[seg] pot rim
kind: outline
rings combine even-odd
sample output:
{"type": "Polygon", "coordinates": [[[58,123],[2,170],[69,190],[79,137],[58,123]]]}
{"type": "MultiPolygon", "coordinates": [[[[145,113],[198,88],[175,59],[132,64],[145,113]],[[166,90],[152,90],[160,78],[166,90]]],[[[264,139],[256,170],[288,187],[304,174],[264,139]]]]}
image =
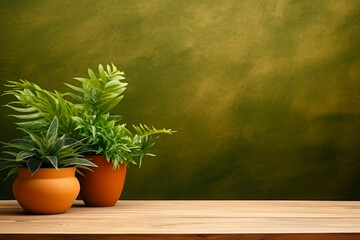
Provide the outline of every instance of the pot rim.
{"type": "Polygon", "coordinates": [[[18,171],[18,175],[20,178],[33,179],[51,179],[62,178],[75,177],[76,167],[67,167],[55,169],[56,168],[40,168],[32,175],[31,176],[30,170],[26,167],[19,167],[18,171]]]}

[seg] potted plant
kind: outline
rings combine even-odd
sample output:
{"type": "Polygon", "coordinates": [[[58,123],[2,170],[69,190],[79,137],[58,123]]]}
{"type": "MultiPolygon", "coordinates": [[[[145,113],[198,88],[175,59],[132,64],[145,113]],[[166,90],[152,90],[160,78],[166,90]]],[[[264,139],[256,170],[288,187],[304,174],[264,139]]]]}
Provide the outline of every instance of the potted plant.
{"type": "Polygon", "coordinates": [[[75,175],[76,167],[81,167],[86,169],[97,166],[80,155],[84,148],[75,139],[67,139],[64,134],[58,138],[58,121],[55,116],[45,135],[36,135],[21,128],[28,136],[28,138],[16,139],[8,143],[4,143],[7,148],[14,149],[1,152],[12,157],[0,160],[0,171],[4,170],[8,170],[8,176],[18,172],[18,176],[13,184],[13,193],[18,202],[27,213],[38,214],[52,214],[65,212],[72,204],[78,195],[80,188],[79,183],[75,175]]]}
{"type": "Polygon", "coordinates": [[[67,86],[75,90],[78,94],[70,92],[62,94],[56,91],[50,92],[33,83],[23,80],[19,82],[10,82],[9,89],[5,94],[14,95],[18,100],[6,105],[21,114],[14,116],[22,120],[16,124],[27,129],[41,132],[53,116],[59,116],[59,131],[75,139],[85,139],[84,144],[97,154],[86,154],[87,158],[100,166],[92,171],[84,171],[85,178],[79,176],[81,187],[81,194],[85,203],[89,206],[112,206],[116,203],[121,193],[125,179],[126,169],[129,164],[139,164],[139,168],[145,156],[155,156],[147,151],[155,145],[156,137],[152,137],[162,133],[169,134],[175,133],[170,129],[158,129],[144,125],[133,126],[134,134],[121,122],[121,116],[109,113],[123,98],[122,94],[126,88],[124,73],[119,71],[114,65],[107,65],[106,71],[100,63],[98,76],[90,69],[88,69],[89,78],[74,78],[82,84],[78,86],[65,83],[67,86]],[[72,97],[76,103],[66,100],[66,96],[72,97]]]}

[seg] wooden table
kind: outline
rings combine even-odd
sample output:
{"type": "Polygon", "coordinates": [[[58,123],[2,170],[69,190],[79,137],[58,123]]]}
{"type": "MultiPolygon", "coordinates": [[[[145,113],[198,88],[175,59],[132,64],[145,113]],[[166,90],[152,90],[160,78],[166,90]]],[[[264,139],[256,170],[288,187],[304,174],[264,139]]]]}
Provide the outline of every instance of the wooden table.
{"type": "Polygon", "coordinates": [[[0,239],[24,239],[28,240],[35,239],[84,239],[88,240],[97,239],[186,239],[235,239],[250,240],[264,239],[268,240],[297,239],[322,239],[326,240],[341,239],[355,240],[360,238],[360,202],[348,201],[119,201],[115,207],[99,208],[86,208],[81,201],[76,201],[72,208],[63,214],[51,215],[25,215],[16,201],[0,201],[0,239]]]}

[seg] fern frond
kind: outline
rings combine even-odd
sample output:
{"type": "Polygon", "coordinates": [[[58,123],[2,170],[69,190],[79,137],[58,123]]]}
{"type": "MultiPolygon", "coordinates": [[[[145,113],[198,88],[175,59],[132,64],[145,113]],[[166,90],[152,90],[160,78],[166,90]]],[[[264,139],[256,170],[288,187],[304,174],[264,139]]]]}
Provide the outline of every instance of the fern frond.
{"type": "Polygon", "coordinates": [[[158,136],[154,139],[153,140],[152,135],[163,134],[169,134],[171,135],[176,132],[170,129],[156,129],[153,125],[151,128],[144,124],[139,124],[139,126],[132,125],[136,133],[133,138],[133,144],[138,148],[135,148],[133,152],[133,156],[138,156],[139,158],[139,167],[141,167],[143,159],[146,156],[154,156],[156,155],[146,152],[155,145],[157,138],[158,140],[158,136]]]}
{"type": "Polygon", "coordinates": [[[20,80],[19,82],[9,81],[10,84],[5,85],[10,89],[4,92],[4,95],[13,95],[18,101],[11,102],[5,106],[10,108],[19,114],[11,115],[21,120],[15,124],[32,132],[40,132],[44,131],[49,127],[50,123],[56,115],[59,120],[59,131],[62,133],[70,133],[75,127],[74,123],[72,120],[71,116],[78,116],[78,111],[76,105],[64,99],[63,95],[56,91],[52,92],[46,90],[35,84],[25,80],[20,80]]]}
{"type": "Polygon", "coordinates": [[[170,129],[165,129],[165,128],[157,130],[153,125],[151,128],[144,124],[139,124],[139,126],[132,125],[136,133],[139,137],[143,137],[151,135],[164,133],[165,134],[169,134],[171,135],[177,131],[173,131],[170,129]]]}
{"type": "Polygon", "coordinates": [[[88,74],[90,78],[86,78],[78,77],[74,79],[82,83],[82,87],[75,86],[71,84],[66,83],[64,84],[78,93],[65,93],[77,101],[83,104],[87,111],[92,111],[98,113],[107,113],[111,110],[121,101],[123,97],[122,93],[126,90],[127,83],[120,81],[125,79],[123,71],[121,72],[112,64],[111,68],[108,64],[106,72],[101,64],[100,64],[98,68],[99,74],[97,77],[91,68],[88,69],[88,74]]]}

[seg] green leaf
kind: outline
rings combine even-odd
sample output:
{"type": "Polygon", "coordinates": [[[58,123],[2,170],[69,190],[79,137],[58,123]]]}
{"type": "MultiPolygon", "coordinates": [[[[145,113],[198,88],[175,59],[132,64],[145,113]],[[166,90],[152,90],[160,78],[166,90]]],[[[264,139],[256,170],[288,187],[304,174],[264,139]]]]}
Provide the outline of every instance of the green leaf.
{"type": "Polygon", "coordinates": [[[81,175],[81,176],[85,177],[85,175],[78,169],[84,169],[91,172],[94,172],[94,170],[90,167],[78,165],[77,167],[76,165],[76,173],[81,175]]]}
{"type": "Polygon", "coordinates": [[[99,65],[98,69],[99,67],[99,73],[102,80],[105,84],[106,84],[108,80],[105,74],[103,66],[100,64],[99,65]]]}
{"type": "Polygon", "coordinates": [[[76,91],[83,93],[84,93],[84,90],[83,89],[73,85],[66,83],[64,83],[65,85],[71,88],[76,91]]]}
{"type": "Polygon", "coordinates": [[[4,180],[8,179],[10,176],[18,172],[18,167],[15,167],[11,169],[7,174],[6,178],[4,180]]]}
{"type": "Polygon", "coordinates": [[[108,100],[112,101],[112,100],[117,98],[121,96],[122,95],[120,95],[117,93],[110,93],[112,92],[104,94],[103,94],[100,99],[100,101],[104,101],[108,100]]]}
{"type": "Polygon", "coordinates": [[[46,135],[46,139],[50,142],[52,142],[57,136],[58,124],[58,120],[56,116],[55,116],[51,123],[46,135]]]}
{"type": "Polygon", "coordinates": [[[111,63],[113,70],[111,71],[115,72],[117,70],[116,66],[112,63],[111,63]]]}
{"type": "Polygon", "coordinates": [[[2,153],[8,154],[16,158],[17,158],[18,154],[19,153],[7,151],[2,151],[2,153]]]}
{"type": "Polygon", "coordinates": [[[81,103],[85,102],[83,101],[83,97],[80,96],[76,94],[72,93],[67,93],[65,94],[70,96],[77,101],[81,103]]]}
{"type": "Polygon", "coordinates": [[[34,147],[33,143],[31,143],[33,142],[27,139],[15,139],[11,141],[10,140],[10,144],[17,145],[27,146],[30,147],[34,147]]]}
{"type": "Polygon", "coordinates": [[[50,146],[49,154],[54,155],[55,155],[61,150],[65,143],[65,135],[63,135],[63,136],[59,138],[52,144],[50,146]]]}
{"type": "Polygon", "coordinates": [[[0,162],[0,171],[7,170],[5,169],[13,168],[22,167],[23,165],[23,163],[19,162],[0,162]]]}
{"type": "Polygon", "coordinates": [[[70,158],[61,161],[61,165],[68,166],[84,166],[97,167],[97,165],[90,161],[86,159],[82,158],[70,158]]]}
{"type": "Polygon", "coordinates": [[[89,79],[87,78],[77,77],[72,78],[78,81],[79,81],[84,84],[88,84],[89,79]]]}
{"type": "Polygon", "coordinates": [[[92,69],[89,68],[88,70],[88,74],[90,77],[92,81],[92,83],[97,87],[95,88],[100,88],[101,86],[101,85],[98,78],[96,76],[92,70],[92,69]]]}
{"type": "Polygon", "coordinates": [[[21,127],[21,128],[28,129],[39,129],[47,127],[48,121],[44,119],[36,119],[38,120],[34,120],[25,122],[18,122],[15,124],[21,127]]]}
{"type": "Polygon", "coordinates": [[[77,77],[78,78],[74,78],[74,79],[83,83],[83,87],[85,92],[85,88],[90,88],[90,89],[92,88],[96,89],[99,87],[95,84],[94,84],[92,80],[87,78],[83,78],[77,77]]]}
{"type": "Polygon", "coordinates": [[[81,143],[77,140],[72,138],[65,138],[64,143],[65,146],[70,145],[74,145],[78,143],[81,143]]]}
{"type": "Polygon", "coordinates": [[[16,161],[19,161],[23,160],[32,156],[34,156],[34,153],[30,152],[23,151],[19,152],[17,156],[16,161]]]}
{"type": "Polygon", "coordinates": [[[120,96],[116,98],[118,99],[114,99],[111,101],[107,101],[106,103],[102,103],[98,105],[102,107],[102,112],[109,112],[111,110],[122,100],[123,96],[124,95],[118,95],[120,96]]]}
{"type": "Polygon", "coordinates": [[[27,167],[30,171],[32,175],[39,169],[42,164],[42,161],[40,159],[34,158],[32,158],[27,161],[27,167]]]}
{"type": "Polygon", "coordinates": [[[144,155],[145,154],[141,154],[139,164],[139,169],[141,167],[144,155]]]}
{"type": "Polygon", "coordinates": [[[58,160],[56,156],[46,156],[44,157],[50,161],[50,162],[54,167],[54,168],[58,169],[58,160]]]}
{"type": "Polygon", "coordinates": [[[10,115],[8,116],[16,117],[16,118],[25,120],[30,119],[37,119],[43,116],[39,113],[32,113],[34,114],[30,114],[16,115],[10,115]]]}
{"type": "Polygon", "coordinates": [[[8,107],[18,112],[25,113],[29,113],[36,112],[37,110],[36,108],[32,107],[24,107],[22,108],[13,106],[9,104],[7,104],[3,106],[8,107]]]}

